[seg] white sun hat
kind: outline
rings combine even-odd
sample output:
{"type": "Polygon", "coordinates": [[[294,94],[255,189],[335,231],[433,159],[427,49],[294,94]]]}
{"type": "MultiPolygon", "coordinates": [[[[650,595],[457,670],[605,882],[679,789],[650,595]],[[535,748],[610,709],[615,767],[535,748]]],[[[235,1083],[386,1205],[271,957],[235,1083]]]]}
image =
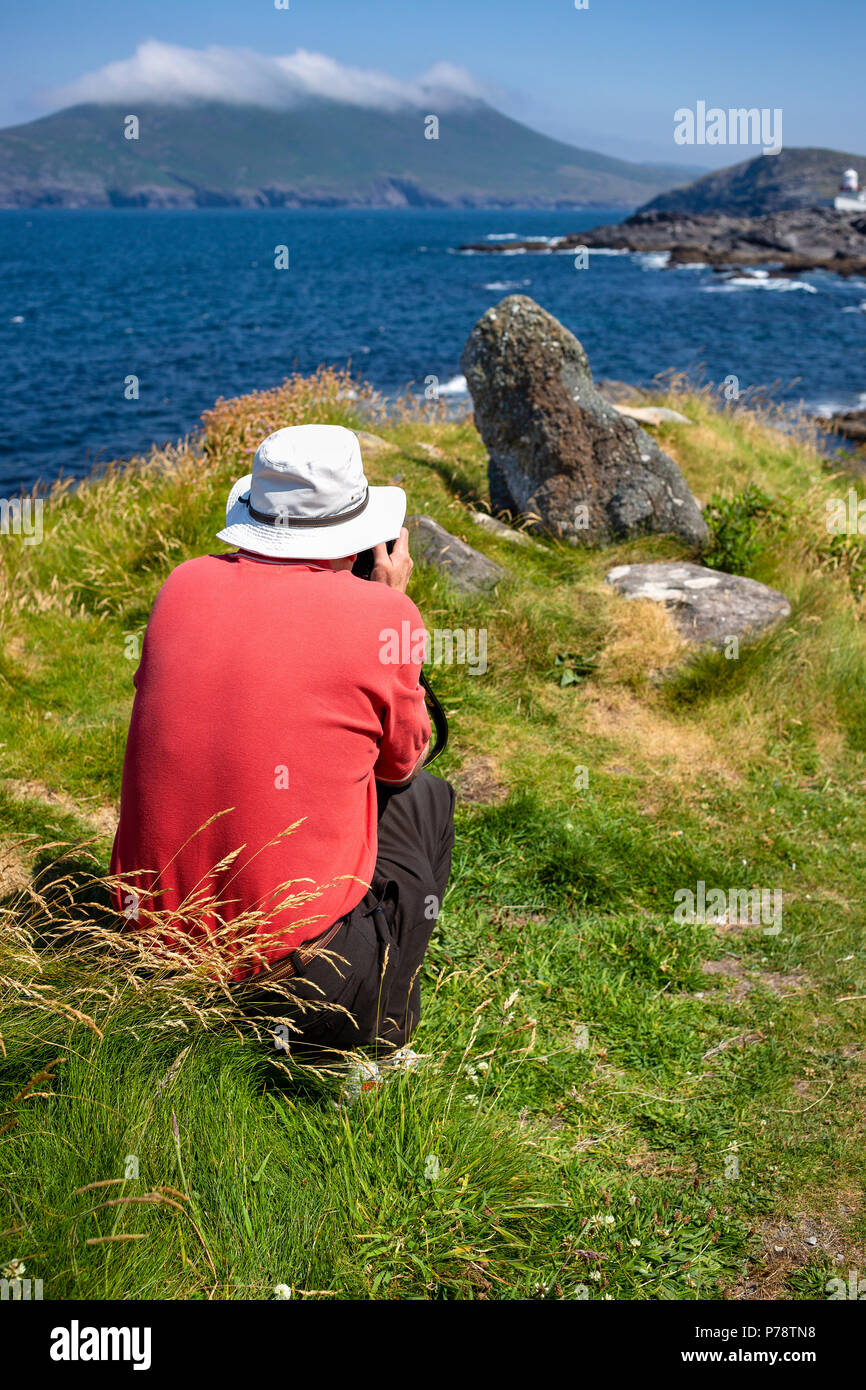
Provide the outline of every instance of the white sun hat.
{"type": "Polygon", "coordinates": [[[304,425],[281,428],[264,439],[256,451],[251,473],[238,480],[231,489],[226,506],[226,526],[216,534],[224,542],[260,554],[279,558],[338,559],[399,537],[406,510],[406,493],[397,486],[369,487],[365,476],[358,437],[346,427],[327,425],[304,425]]]}

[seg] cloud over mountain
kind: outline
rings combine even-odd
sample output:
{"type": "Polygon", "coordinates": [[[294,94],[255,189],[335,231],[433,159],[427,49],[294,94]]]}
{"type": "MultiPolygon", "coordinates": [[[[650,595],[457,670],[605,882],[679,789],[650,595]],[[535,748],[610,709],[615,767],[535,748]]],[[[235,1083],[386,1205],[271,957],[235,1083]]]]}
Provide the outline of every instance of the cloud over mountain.
{"type": "Polygon", "coordinates": [[[79,103],[187,102],[193,100],[212,100],[286,110],[316,96],[377,110],[387,111],[411,107],[442,111],[490,96],[466,70],[442,61],[414,80],[401,80],[383,72],[344,65],[326,55],[301,49],[285,56],[271,56],[244,49],[213,46],[196,50],[150,39],[140,44],[132,57],[108,64],[45,96],[54,105],[68,106],[79,103]]]}

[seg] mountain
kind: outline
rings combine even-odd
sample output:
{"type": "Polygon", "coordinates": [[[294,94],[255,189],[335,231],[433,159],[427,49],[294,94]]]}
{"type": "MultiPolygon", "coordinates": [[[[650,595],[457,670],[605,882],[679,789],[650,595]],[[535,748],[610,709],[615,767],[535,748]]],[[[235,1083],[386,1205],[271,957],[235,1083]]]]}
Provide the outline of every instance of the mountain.
{"type": "Polygon", "coordinates": [[[641,208],[640,212],[667,212],[697,214],[721,213],[749,217],[757,217],[777,212],[813,207],[834,197],[839,188],[843,171],[853,166],[861,174],[861,185],[866,175],[866,157],[826,149],[805,147],[784,149],[777,155],[760,155],[754,159],[707,174],[682,187],[674,188],[655,197],[641,208]]]}
{"type": "Polygon", "coordinates": [[[179,105],[76,105],[31,122],[0,131],[0,207],[372,206],[507,206],[632,208],[673,185],[684,173],[675,166],[637,164],[584,150],[540,134],[476,99],[441,115],[438,139],[425,139],[425,115],[410,107],[388,112],[322,99],[312,99],[292,109],[280,111],[215,102],[179,105]],[[132,109],[140,120],[140,139],[124,139],[124,120],[132,109]]]}

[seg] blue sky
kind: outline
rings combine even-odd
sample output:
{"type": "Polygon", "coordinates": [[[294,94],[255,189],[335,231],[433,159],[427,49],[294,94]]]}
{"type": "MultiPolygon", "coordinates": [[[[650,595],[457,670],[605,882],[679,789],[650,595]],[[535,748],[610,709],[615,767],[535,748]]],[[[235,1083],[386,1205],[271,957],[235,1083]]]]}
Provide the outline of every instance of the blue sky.
{"type": "Polygon", "coordinates": [[[14,124],[57,107],[55,92],[87,73],[130,56],[147,38],[198,49],[214,45],[249,48],[271,56],[307,49],[356,67],[373,68],[409,80],[440,61],[467,68],[502,110],[550,134],[622,157],[714,166],[735,162],[726,148],[684,148],[673,143],[673,110],[704,100],[709,106],[782,108],[785,146],[811,144],[866,153],[866,7],[861,0],[724,0],[588,0],[588,9],[576,11],[573,0],[346,0],[290,0],[289,10],[276,10],[272,0],[88,0],[5,0],[0,30],[0,125],[14,124]]]}

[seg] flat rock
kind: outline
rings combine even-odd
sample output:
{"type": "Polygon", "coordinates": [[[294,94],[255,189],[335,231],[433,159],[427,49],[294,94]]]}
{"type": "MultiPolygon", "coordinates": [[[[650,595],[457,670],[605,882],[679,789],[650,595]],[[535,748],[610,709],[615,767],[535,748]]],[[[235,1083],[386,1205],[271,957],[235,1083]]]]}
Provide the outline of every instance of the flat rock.
{"type": "Polygon", "coordinates": [[[617,379],[607,378],[601,378],[596,382],[596,386],[600,393],[610,402],[614,404],[633,404],[637,401],[646,399],[645,393],[640,387],[617,379]]]}
{"type": "Polygon", "coordinates": [[[361,447],[362,456],[372,456],[382,453],[395,451],[397,446],[374,433],[360,430],[355,432],[361,447]]]}
{"type": "Polygon", "coordinates": [[[689,424],[693,423],[689,418],[670,408],[657,406],[637,407],[613,403],[616,411],[621,415],[645,424],[656,425],[667,422],[689,424]]]}
{"type": "Polygon", "coordinates": [[[687,562],[660,562],[619,566],[606,574],[606,581],[629,599],[649,599],[664,603],[683,637],[696,645],[722,648],[730,637],[756,636],[789,616],[791,604],[781,593],[757,581],[687,562]]]}
{"type": "Polygon", "coordinates": [[[442,449],[436,445],[426,441],[419,441],[417,447],[425,453],[431,458],[437,460],[441,460],[446,457],[442,449]]]}
{"type": "Polygon", "coordinates": [[[526,518],[532,527],[573,544],[602,543],[650,532],[674,534],[696,548],[706,543],[708,529],[677,465],[635,421],[620,414],[595,388],[584,348],[560,322],[527,296],[513,295],[487,311],[476,324],[467,341],[460,364],[473,398],[475,423],[488,449],[491,510],[526,518]]]}
{"type": "Polygon", "coordinates": [[[525,531],[517,530],[487,513],[472,510],[469,515],[471,521],[501,539],[519,545],[530,546],[535,544],[525,531]]]}
{"type": "Polygon", "coordinates": [[[435,568],[449,579],[458,590],[470,596],[489,591],[507,575],[505,570],[465,542],[449,533],[428,515],[421,514],[407,518],[406,525],[409,532],[410,548],[414,557],[435,568]]]}

